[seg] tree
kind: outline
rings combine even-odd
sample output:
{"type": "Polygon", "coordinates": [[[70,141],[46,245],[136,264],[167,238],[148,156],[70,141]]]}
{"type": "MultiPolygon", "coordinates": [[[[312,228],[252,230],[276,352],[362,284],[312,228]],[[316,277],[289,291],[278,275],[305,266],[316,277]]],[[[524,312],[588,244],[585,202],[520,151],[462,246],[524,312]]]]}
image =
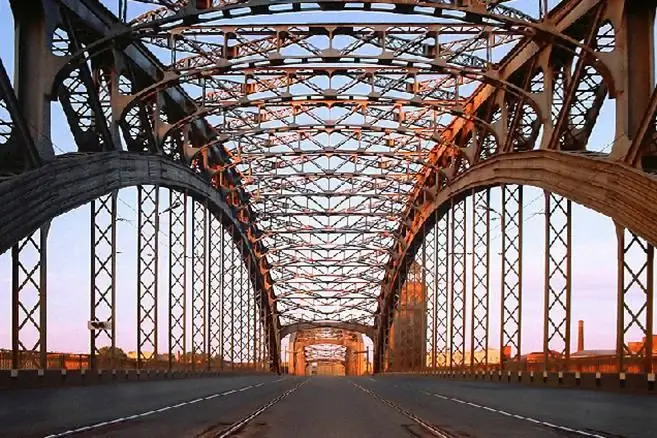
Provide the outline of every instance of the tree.
{"type": "MultiPolygon", "coordinates": [[[[98,351],[98,356],[102,358],[111,358],[112,356],[112,347],[108,346],[104,346],[106,347],[101,347],[98,351]]],[[[114,347],[115,359],[126,359],[127,355],[122,349],[118,347],[114,347]]]]}

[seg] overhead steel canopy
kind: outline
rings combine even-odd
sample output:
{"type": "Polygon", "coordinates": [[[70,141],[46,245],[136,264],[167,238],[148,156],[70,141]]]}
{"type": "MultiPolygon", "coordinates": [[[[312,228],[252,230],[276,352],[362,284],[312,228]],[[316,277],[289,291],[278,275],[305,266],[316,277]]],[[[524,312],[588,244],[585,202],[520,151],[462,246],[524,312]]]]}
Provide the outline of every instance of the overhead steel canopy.
{"type": "MultiPolygon", "coordinates": [[[[513,48],[532,38],[548,38],[574,52],[580,44],[536,23],[547,8],[543,0],[492,1],[464,0],[407,1],[301,1],[133,0],[119,3],[131,28],[117,28],[117,34],[86,50],[101,50],[106,42],[120,43],[122,35],[141,40],[166,66],[167,71],[157,82],[126,98],[122,113],[129,115],[132,107],[156,106],[161,93],[174,87],[184,90],[196,102],[186,118],[170,123],[161,112],[158,131],[164,154],[187,157],[195,168],[216,172],[215,185],[245,192],[258,233],[249,237],[264,246],[262,269],[269,270],[280,324],[337,321],[373,327],[381,305],[382,287],[387,270],[395,269],[408,214],[429,180],[440,181],[446,173],[467,167],[468,154],[494,154],[499,133],[494,126],[500,114],[484,117],[469,108],[474,92],[487,84],[506,91],[508,100],[515,96],[526,114],[535,114],[526,89],[501,79],[495,71],[513,48]],[[457,147],[453,126],[460,123],[474,127],[476,147],[457,147]],[[214,130],[211,140],[200,145],[194,131],[200,119],[214,130]],[[236,172],[239,188],[221,179],[227,168],[236,172]]],[[[536,131],[521,117],[512,136],[516,149],[536,131]]]]}

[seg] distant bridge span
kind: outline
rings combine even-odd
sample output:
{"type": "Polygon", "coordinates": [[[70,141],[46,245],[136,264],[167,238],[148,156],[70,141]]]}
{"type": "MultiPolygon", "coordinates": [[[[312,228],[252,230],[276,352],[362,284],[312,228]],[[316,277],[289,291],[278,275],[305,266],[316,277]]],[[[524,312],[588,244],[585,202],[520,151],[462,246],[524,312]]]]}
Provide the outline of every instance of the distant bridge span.
{"type": "Polygon", "coordinates": [[[291,324],[281,327],[280,332],[280,339],[290,334],[303,330],[319,328],[337,328],[361,333],[374,340],[375,328],[364,324],[346,322],[326,321],[322,322],[318,321],[316,322],[300,322],[291,324]]]}

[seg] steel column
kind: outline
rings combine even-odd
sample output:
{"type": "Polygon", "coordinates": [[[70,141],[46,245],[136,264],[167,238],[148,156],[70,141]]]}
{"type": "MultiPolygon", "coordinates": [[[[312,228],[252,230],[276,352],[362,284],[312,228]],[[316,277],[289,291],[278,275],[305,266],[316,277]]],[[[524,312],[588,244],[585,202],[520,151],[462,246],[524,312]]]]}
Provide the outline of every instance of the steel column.
{"type": "Polygon", "coordinates": [[[11,248],[12,249],[12,369],[29,368],[47,369],[47,363],[47,241],[50,224],[49,222],[11,248]]]}
{"type": "Polygon", "coordinates": [[[571,293],[571,236],[572,232],[571,223],[571,201],[561,196],[545,191],[545,278],[544,317],[544,337],[543,342],[544,366],[546,371],[552,371],[551,364],[556,360],[559,364],[559,370],[567,370],[570,357],[571,293]]]}
{"type": "Polygon", "coordinates": [[[219,219],[210,213],[209,218],[209,242],[208,251],[209,261],[208,272],[209,276],[208,281],[208,314],[207,361],[208,370],[214,360],[221,360],[221,332],[222,328],[221,319],[221,300],[222,262],[222,225],[219,219]]]}
{"type": "MultiPolygon", "coordinates": [[[[236,319],[238,323],[236,344],[238,349],[237,358],[241,366],[245,359],[245,354],[247,350],[247,340],[248,336],[246,332],[248,327],[248,316],[247,309],[245,309],[245,302],[244,298],[245,290],[245,267],[241,255],[241,251],[237,248],[235,248],[235,262],[238,264],[237,269],[237,288],[235,297],[236,299],[235,306],[237,310],[236,315],[236,319]]],[[[240,241],[237,245],[242,246],[243,242],[240,241]]]]}
{"type": "Polygon", "coordinates": [[[52,74],[55,63],[54,57],[50,50],[49,42],[52,35],[53,17],[50,11],[45,9],[42,1],[12,1],[11,6],[16,24],[14,44],[17,56],[15,65],[14,84],[18,105],[24,118],[25,125],[31,134],[38,156],[34,163],[48,161],[55,157],[51,135],[51,104],[50,97],[53,78],[52,74]]]}
{"type": "MultiPolygon", "coordinates": [[[[615,60],[623,65],[622,83],[618,85],[621,91],[616,99],[616,128],[617,138],[623,136],[622,141],[616,141],[621,145],[625,145],[640,134],[645,113],[650,107],[650,97],[655,86],[654,49],[654,38],[655,6],[653,2],[626,1],[617,3],[616,7],[622,7],[622,26],[617,30],[616,39],[616,48],[620,56],[615,60]]],[[[640,165],[641,153],[634,151],[628,164],[640,165]]],[[[645,151],[651,146],[649,141],[640,148],[645,151]]]]}
{"type": "Polygon", "coordinates": [[[420,347],[421,356],[418,363],[419,371],[426,369],[427,335],[427,329],[429,324],[427,316],[429,307],[428,305],[429,289],[427,281],[427,274],[426,270],[427,262],[427,253],[426,243],[427,237],[425,228],[421,249],[420,260],[420,276],[419,280],[421,291],[420,303],[414,303],[420,309],[413,309],[413,318],[419,318],[421,321],[413,321],[413,329],[421,329],[420,333],[413,333],[413,339],[421,340],[420,347]]]}
{"type": "Polygon", "coordinates": [[[205,204],[197,201],[193,201],[192,206],[192,312],[191,318],[192,326],[191,343],[192,341],[192,368],[196,371],[198,363],[204,360],[204,354],[206,346],[206,298],[207,266],[207,221],[208,211],[205,204]]]}
{"type": "Polygon", "coordinates": [[[146,361],[156,359],[158,352],[158,342],[157,338],[158,328],[158,285],[159,251],[159,186],[138,186],[137,271],[137,366],[140,370],[146,361]],[[151,351],[145,350],[150,347],[151,351]]]}
{"type": "Polygon", "coordinates": [[[90,348],[89,365],[92,370],[97,368],[97,356],[100,348],[106,346],[110,348],[109,357],[109,365],[112,370],[116,368],[116,359],[115,350],[116,346],[115,309],[116,285],[116,257],[117,253],[116,242],[117,208],[118,190],[91,202],[91,263],[90,306],[90,321],[108,322],[112,326],[97,330],[90,330],[90,348]],[[102,342],[109,345],[98,345],[102,342]]]}
{"type": "Polygon", "coordinates": [[[235,273],[235,265],[233,257],[234,253],[232,237],[226,228],[223,229],[222,263],[223,269],[222,309],[222,329],[224,357],[230,361],[231,368],[234,368],[235,357],[234,334],[234,313],[233,288],[235,273]]]}
{"type": "Polygon", "coordinates": [[[502,190],[502,232],[501,313],[500,349],[501,367],[505,368],[505,362],[509,359],[519,359],[521,352],[522,283],[522,236],[523,214],[523,187],[516,185],[503,185],[502,190]],[[506,358],[505,347],[511,347],[510,357],[506,358]]]}
{"type": "Polygon", "coordinates": [[[617,356],[619,372],[637,372],[650,373],[654,370],[652,364],[653,344],[654,280],[654,247],[630,231],[616,223],[618,250],[617,339],[617,356]]]}
{"type": "Polygon", "coordinates": [[[427,232],[423,246],[424,250],[424,268],[423,270],[425,278],[423,282],[427,287],[426,300],[426,318],[427,318],[425,331],[426,343],[426,347],[430,352],[428,358],[429,362],[428,366],[433,373],[436,367],[436,326],[437,320],[436,316],[437,280],[436,274],[437,268],[436,258],[437,242],[436,228],[433,225],[427,232]]]}
{"type": "Polygon", "coordinates": [[[451,268],[450,313],[450,369],[465,366],[465,348],[466,342],[465,338],[466,298],[466,255],[467,251],[466,222],[466,201],[452,202],[451,229],[451,268]]]}
{"type": "Polygon", "coordinates": [[[471,196],[473,221],[472,228],[472,255],[471,277],[472,281],[471,290],[472,297],[471,316],[471,325],[470,365],[472,369],[479,365],[488,366],[489,307],[489,279],[490,215],[490,191],[488,189],[481,191],[473,191],[471,196]],[[476,351],[482,351],[481,355],[477,356],[476,351]]]}
{"type": "Polygon", "coordinates": [[[173,366],[174,357],[178,352],[183,361],[186,357],[187,307],[187,193],[170,190],[169,225],[169,331],[169,371],[173,366]]]}
{"type": "Polygon", "coordinates": [[[255,296],[253,286],[255,278],[255,273],[252,268],[251,259],[246,257],[247,289],[247,308],[249,311],[249,320],[250,328],[249,341],[250,343],[248,359],[249,367],[255,367],[257,363],[258,334],[257,330],[259,326],[257,322],[258,318],[257,305],[255,301],[255,296]]]}
{"type": "Polygon", "coordinates": [[[450,213],[448,209],[441,217],[436,211],[436,310],[435,318],[436,322],[436,346],[437,366],[440,368],[448,367],[450,363],[448,355],[450,346],[449,323],[450,314],[449,309],[449,300],[451,288],[450,275],[450,254],[449,250],[450,244],[450,213]]]}

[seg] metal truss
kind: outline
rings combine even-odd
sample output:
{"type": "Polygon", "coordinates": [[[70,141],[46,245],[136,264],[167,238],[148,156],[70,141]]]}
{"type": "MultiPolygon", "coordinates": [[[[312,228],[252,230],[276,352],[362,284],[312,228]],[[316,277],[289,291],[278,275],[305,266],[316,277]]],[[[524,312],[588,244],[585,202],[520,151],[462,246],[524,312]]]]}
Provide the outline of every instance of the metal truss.
{"type": "Polygon", "coordinates": [[[137,352],[138,368],[142,368],[146,362],[157,357],[158,351],[158,297],[159,239],[160,230],[159,225],[159,186],[139,186],[137,200],[138,206],[137,247],[137,352]]]}
{"type": "Polygon", "coordinates": [[[503,232],[501,254],[502,258],[501,287],[501,320],[500,347],[501,363],[504,368],[506,361],[519,358],[521,353],[522,303],[522,237],[523,215],[523,187],[504,185],[502,189],[502,204],[501,219],[503,232]],[[505,350],[509,348],[511,350],[507,358],[505,350]]]}
{"type": "MultiPolygon", "coordinates": [[[[170,216],[169,355],[186,352],[186,298],[191,295],[191,354],[194,367],[255,365],[267,359],[276,367],[279,327],[305,323],[346,323],[365,327],[376,335],[378,361],[397,341],[389,336],[403,318],[404,288],[416,281],[426,286],[426,327],[420,335],[431,368],[463,366],[468,346],[471,366],[487,365],[487,358],[473,354],[488,347],[488,308],[490,209],[487,191],[471,191],[514,180],[514,172],[483,173],[462,192],[449,190],[491,163],[504,164],[535,152],[582,158],[590,168],[614,161],[646,171],[657,170],[655,123],[657,107],[651,68],[646,68],[654,24],[653,2],[563,0],[550,12],[545,0],[475,1],[411,0],[333,1],[328,9],[348,12],[356,23],[265,24],[255,16],[327,11],[327,4],[303,0],[255,4],[245,0],[216,1],[119,0],[119,18],[97,1],[47,0],[31,2],[47,18],[36,31],[51,47],[38,47],[18,25],[17,46],[26,47],[17,66],[16,91],[0,62],[0,180],[9,180],[52,159],[49,98],[60,101],[78,151],[93,161],[104,154],[157,156],[190,169],[204,188],[211,188],[228,206],[223,218],[208,211],[209,203],[191,202],[191,294],[187,294],[186,194],[172,192],[170,216]],[[586,154],[603,103],[611,94],[616,101],[618,139],[611,154],[586,154]],[[394,21],[371,23],[372,9],[397,16],[394,21]],[[468,228],[466,195],[472,195],[472,231],[468,228]],[[35,66],[43,67],[40,81],[29,80],[35,66]],[[473,250],[470,271],[466,255],[473,250]]],[[[45,367],[46,226],[14,246],[12,323],[13,367],[24,366],[17,351],[39,352],[38,366],[45,367]]],[[[546,194],[545,361],[569,356],[570,200],[546,194]]],[[[625,337],[629,329],[652,335],[652,246],[624,230],[619,232],[620,280],[619,285],[619,362],[624,370],[637,357],[651,354],[630,349],[625,337]],[[626,254],[639,248],[647,260],[642,269],[626,254]],[[637,306],[631,295],[638,294],[648,307],[637,306]]],[[[147,352],[157,353],[158,185],[139,186],[138,265],[138,361],[143,367],[147,352]]],[[[511,346],[513,359],[520,356],[522,292],[522,186],[504,185],[503,194],[501,349],[511,346]]],[[[114,264],[116,203],[107,192],[93,203],[91,319],[112,319],[114,264]]],[[[113,332],[92,332],[90,349],[94,355],[102,342],[114,343],[113,332]]],[[[639,214],[617,212],[625,226],[639,214]]],[[[11,3],[18,21],[25,0],[11,3]]]]}
{"type": "Polygon", "coordinates": [[[46,224],[12,248],[12,369],[35,368],[43,369],[47,368],[47,346],[46,342],[47,322],[46,300],[47,296],[47,237],[50,225],[46,224]]]}
{"type": "Polygon", "coordinates": [[[436,317],[438,290],[437,267],[437,241],[436,228],[432,227],[426,231],[423,247],[423,260],[422,265],[424,278],[422,283],[427,287],[425,300],[426,304],[426,315],[425,334],[426,342],[425,349],[427,352],[424,363],[428,369],[435,369],[437,362],[437,317],[436,317]]]}
{"type": "Polygon", "coordinates": [[[488,366],[489,315],[489,291],[490,283],[489,279],[490,239],[490,191],[487,189],[472,193],[471,197],[472,215],[472,228],[471,279],[472,283],[471,288],[471,318],[470,327],[471,331],[470,342],[470,367],[488,366]]]}
{"type": "Polygon", "coordinates": [[[236,254],[232,249],[233,246],[230,234],[226,228],[223,229],[222,250],[223,255],[222,262],[223,285],[222,290],[222,316],[223,352],[224,356],[233,368],[236,360],[236,350],[235,339],[237,314],[235,306],[235,302],[236,272],[238,268],[235,258],[236,254]]]}
{"type": "Polygon", "coordinates": [[[467,232],[467,207],[464,201],[454,201],[451,206],[451,243],[449,257],[451,264],[451,283],[449,301],[450,310],[449,325],[450,336],[449,353],[449,368],[461,367],[465,364],[466,344],[466,284],[467,232]]]}
{"type": "Polygon", "coordinates": [[[449,357],[450,341],[449,323],[450,315],[450,300],[449,300],[451,288],[450,274],[452,271],[450,263],[450,246],[451,242],[450,221],[450,211],[446,210],[442,216],[439,216],[439,212],[436,212],[436,292],[436,310],[435,314],[436,326],[435,336],[436,340],[436,347],[437,367],[446,367],[450,365],[449,357]]]}
{"type": "Polygon", "coordinates": [[[571,267],[572,263],[571,244],[572,231],[571,218],[572,210],[571,201],[560,196],[545,192],[545,260],[544,337],[544,363],[547,371],[550,367],[552,361],[561,362],[561,368],[567,365],[570,355],[571,291],[571,267]]]}
{"type": "Polygon", "coordinates": [[[346,359],[346,354],[347,348],[341,345],[319,344],[307,346],[304,350],[305,362],[334,361],[344,362],[346,359]]]}
{"type": "Polygon", "coordinates": [[[208,277],[207,273],[208,237],[207,225],[208,219],[208,212],[206,206],[201,202],[193,201],[192,207],[192,308],[191,321],[192,325],[191,342],[191,354],[193,367],[201,367],[206,360],[207,338],[207,283],[208,277]]]}
{"type": "MultiPolygon", "coordinates": [[[[222,324],[221,320],[222,314],[223,271],[222,257],[223,253],[223,228],[218,218],[213,215],[209,215],[208,218],[208,284],[207,309],[208,313],[207,318],[207,340],[208,344],[205,351],[207,352],[207,365],[210,366],[215,361],[223,358],[222,343],[222,324]]],[[[223,359],[220,364],[223,368],[223,359]]]]}
{"type": "Polygon", "coordinates": [[[246,274],[246,268],[237,250],[235,254],[235,261],[236,265],[234,289],[233,288],[234,300],[234,325],[235,331],[234,335],[235,339],[235,360],[240,363],[246,362],[248,345],[248,330],[250,322],[248,318],[248,310],[246,307],[246,299],[248,277],[246,274]]]}
{"type": "Polygon", "coordinates": [[[616,227],[618,243],[618,281],[617,350],[618,368],[620,372],[639,371],[646,373],[653,373],[653,323],[654,301],[654,246],[617,224],[616,227]],[[630,337],[641,340],[639,348],[631,348],[630,343],[630,337]]]}
{"type": "Polygon", "coordinates": [[[0,58],[0,180],[18,174],[27,169],[41,165],[41,158],[34,143],[25,119],[21,111],[10,80],[3,63],[0,58]]]}
{"type": "Polygon", "coordinates": [[[348,356],[355,354],[360,354],[364,353],[364,346],[361,334],[339,328],[334,328],[327,327],[321,328],[304,329],[295,332],[291,338],[291,355],[296,356],[302,355],[303,359],[301,363],[305,364],[318,361],[324,361],[336,363],[345,363],[348,356]]]}
{"type": "MultiPolygon", "coordinates": [[[[184,84],[186,93],[196,101],[198,110],[169,123],[159,143],[186,136],[193,123],[202,118],[212,124],[217,133],[208,143],[182,146],[182,156],[194,156],[191,165],[239,174],[238,188],[246,193],[260,233],[258,240],[266,249],[280,323],[286,325],[301,321],[342,321],[373,325],[384,267],[396,242],[401,217],[414,194],[416,175],[428,169],[429,155],[444,144],[442,133],[457,118],[469,119],[484,132],[492,132],[492,127],[477,115],[463,112],[472,86],[489,81],[523,101],[530,98],[515,86],[484,75],[502,56],[498,49],[519,42],[535,29],[535,18],[505,5],[490,5],[487,11],[477,11],[492,24],[485,32],[476,21],[444,19],[425,24],[368,24],[335,28],[332,24],[238,25],[212,18],[211,12],[223,10],[229,18],[234,5],[209,3],[200,9],[182,8],[184,2],[147,2],[153,9],[130,19],[134,37],[169,53],[160,60],[180,74],[131,92],[122,114],[131,114],[132,108],[149,105],[161,91],[184,84]],[[181,27],[174,22],[182,15],[196,15],[195,24],[181,27]],[[219,165],[212,156],[225,152],[230,159],[219,165]]],[[[427,3],[428,9],[439,8],[456,17],[471,9],[448,4],[427,3]]]]}
{"type": "Polygon", "coordinates": [[[90,330],[90,368],[97,368],[96,357],[101,347],[109,347],[110,363],[103,365],[109,365],[113,370],[115,365],[116,330],[115,317],[116,287],[116,263],[117,205],[118,193],[116,191],[91,202],[91,272],[90,321],[104,322],[111,324],[97,330],[90,330]]]}
{"type": "Polygon", "coordinates": [[[170,190],[168,214],[169,218],[169,298],[168,306],[169,310],[168,332],[169,346],[169,367],[171,370],[176,353],[186,358],[187,348],[187,304],[188,300],[187,291],[187,265],[188,229],[187,212],[188,198],[186,193],[170,190]]]}

